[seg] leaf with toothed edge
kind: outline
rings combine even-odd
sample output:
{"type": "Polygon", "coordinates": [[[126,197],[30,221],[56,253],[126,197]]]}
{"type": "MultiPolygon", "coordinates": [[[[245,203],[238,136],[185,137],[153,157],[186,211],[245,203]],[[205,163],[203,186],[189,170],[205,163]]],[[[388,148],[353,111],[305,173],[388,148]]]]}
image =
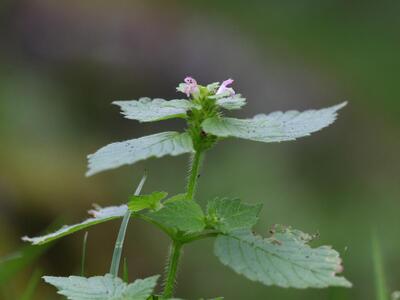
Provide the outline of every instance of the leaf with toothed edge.
{"type": "Polygon", "coordinates": [[[204,213],[199,205],[195,201],[183,199],[184,200],[177,200],[170,202],[166,202],[163,208],[154,212],[150,212],[146,214],[146,216],[159,223],[167,227],[190,233],[198,232],[202,231],[205,227],[204,213]]]}
{"type": "Polygon", "coordinates": [[[226,233],[243,229],[250,229],[256,224],[258,220],[258,216],[262,207],[261,203],[255,205],[242,203],[239,199],[216,198],[208,202],[207,207],[207,219],[210,226],[224,233],[226,233]]]}
{"type": "MultiPolygon", "coordinates": [[[[97,206],[95,209],[89,210],[89,212],[93,217],[86,220],[80,223],[72,225],[62,227],[58,230],[54,232],[41,236],[31,238],[26,236],[21,239],[24,241],[29,242],[35,245],[47,243],[78,231],[92,226],[98,224],[118,218],[122,218],[128,210],[128,206],[124,204],[119,206],[111,206],[102,208],[97,206]]],[[[138,196],[145,182],[147,175],[145,173],[135,191],[135,195],[138,196]]]]}
{"type": "Polygon", "coordinates": [[[348,103],[344,102],[343,103],[330,107],[318,110],[309,110],[301,112],[295,111],[279,112],[274,112],[267,115],[263,114],[257,115],[251,119],[242,119],[219,117],[214,117],[206,120],[202,123],[202,127],[205,132],[220,137],[233,137],[246,139],[263,142],[277,142],[293,140],[302,137],[307,136],[328,126],[334,122],[337,116],[337,111],[345,106],[348,103]]]}
{"type": "Polygon", "coordinates": [[[120,166],[133,164],[141,160],[147,159],[151,157],[162,157],[166,155],[170,155],[175,156],[180,154],[194,152],[191,138],[188,133],[170,132],[163,132],[135,139],[110,144],[100,149],[95,153],[88,156],[88,171],[85,175],[90,176],[99,172],[120,167],[120,166]]]}
{"type": "Polygon", "coordinates": [[[241,96],[243,95],[239,94],[236,94],[232,95],[228,92],[217,95],[211,96],[208,98],[215,99],[216,104],[221,107],[228,110],[235,110],[240,109],[244,106],[246,105],[246,99],[241,96]]]}
{"type": "Polygon", "coordinates": [[[137,120],[141,122],[148,122],[164,120],[174,118],[186,118],[186,112],[196,106],[191,102],[184,99],[170,100],[168,101],[163,99],[155,98],[157,99],[152,99],[145,97],[138,100],[118,101],[114,101],[113,104],[118,105],[121,109],[124,116],[128,119],[137,120]]]}
{"type": "Polygon", "coordinates": [[[132,196],[129,203],[128,204],[129,209],[133,212],[137,212],[146,209],[156,210],[160,208],[161,208],[161,200],[162,200],[167,197],[168,193],[164,192],[153,192],[153,193],[146,195],[136,195],[132,196]]]}
{"type": "Polygon", "coordinates": [[[43,279],[48,283],[54,286],[58,289],[58,293],[67,297],[67,299],[74,300],[145,300],[150,297],[157,283],[158,276],[154,276],[143,279],[139,279],[130,284],[125,283],[122,279],[115,277],[110,274],[107,274],[103,276],[96,276],[88,278],[78,276],[62,277],[44,276],[43,279]]]}
{"type": "Polygon", "coordinates": [[[113,206],[92,210],[89,211],[94,217],[86,220],[80,223],[68,226],[63,226],[58,230],[54,232],[41,236],[31,238],[26,236],[21,239],[24,241],[29,242],[35,245],[38,245],[47,243],[78,231],[92,226],[98,224],[118,218],[122,218],[128,209],[127,205],[122,205],[120,206],[113,206]]]}
{"type": "Polygon", "coordinates": [[[266,285],[276,285],[281,287],[306,288],[310,287],[317,288],[322,288],[332,286],[351,287],[351,283],[343,277],[335,276],[343,270],[341,263],[342,261],[337,252],[328,246],[323,246],[316,248],[311,248],[307,243],[313,238],[309,235],[297,230],[282,226],[277,226],[272,237],[265,239],[259,236],[253,234],[247,230],[218,236],[215,243],[215,253],[222,263],[251,280],[260,282],[266,285]]]}

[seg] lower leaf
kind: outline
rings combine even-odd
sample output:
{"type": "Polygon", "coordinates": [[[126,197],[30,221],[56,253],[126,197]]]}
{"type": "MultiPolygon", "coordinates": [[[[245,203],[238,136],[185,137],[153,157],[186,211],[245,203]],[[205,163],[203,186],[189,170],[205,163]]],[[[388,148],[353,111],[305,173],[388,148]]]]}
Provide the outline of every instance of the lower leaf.
{"type": "Polygon", "coordinates": [[[139,279],[130,284],[126,284],[123,280],[110,274],[107,274],[103,276],[97,276],[88,278],[76,276],[64,277],[60,277],[44,276],[43,279],[48,283],[54,286],[58,289],[58,293],[67,297],[67,299],[74,300],[145,300],[150,297],[157,283],[158,276],[154,276],[143,279],[139,279]]]}
{"type": "Polygon", "coordinates": [[[313,237],[300,231],[285,227],[279,226],[271,237],[266,239],[259,236],[254,235],[249,231],[243,231],[230,234],[218,236],[215,243],[215,253],[222,263],[251,280],[260,282],[266,285],[276,285],[282,287],[306,288],[310,287],[317,288],[322,288],[330,286],[334,286],[351,287],[351,283],[344,278],[335,276],[342,271],[341,260],[338,253],[329,246],[323,246],[316,248],[312,248],[307,244],[313,237]]]}
{"type": "Polygon", "coordinates": [[[190,233],[202,231],[205,227],[204,214],[201,208],[195,201],[183,199],[170,202],[166,202],[165,206],[159,210],[154,212],[147,213],[146,216],[166,227],[190,233]]]}

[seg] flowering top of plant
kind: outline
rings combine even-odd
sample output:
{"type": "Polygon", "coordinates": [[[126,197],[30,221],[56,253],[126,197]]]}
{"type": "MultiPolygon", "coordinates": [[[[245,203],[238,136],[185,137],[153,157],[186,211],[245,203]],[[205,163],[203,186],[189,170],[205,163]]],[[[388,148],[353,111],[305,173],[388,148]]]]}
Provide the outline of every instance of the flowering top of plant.
{"type": "Polygon", "coordinates": [[[193,77],[188,77],[176,88],[188,98],[171,100],[143,98],[135,100],[113,102],[120,107],[125,118],[146,122],[158,121],[174,118],[186,119],[186,129],[182,132],[168,131],[107,145],[88,157],[88,176],[124,165],[129,165],[148,158],[191,153],[190,172],[185,192],[171,197],[165,192],[155,192],[140,196],[145,176],[140,183],[135,193],[126,204],[90,210],[92,217],[78,224],[63,227],[55,232],[43,236],[23,239],[34,244],[43,244],[96,224],[123,217],[116,244],[109,274],[87,278],[74,276],[68,277],[45,277],[45,281],[58,288],[59,293],[73,300],[94,299],[108,299],[165,300],[172,299],[181,249],[186,244],[204,238],[216,237],[214,252],[223,264],[250,279],[264,284],[298,288],[335,286],[350,287],[351,283],[337,274],[343,272],[342,261],[337,252],[328,246],[312,248],[309,244],[314,237],[287,226],[275,225],[271,231],[271,237],[265,238],[254,233],[253,227],[258,220],[261,204],[246,204],[237,199],[217,198],[209,200],[204,210],[196,200],[195,194],[204,153],[225,138],[233,137],[262,142],[279,142],[292,140],[309,135],[333,123],[337,116],[337,111],[346,105],[345,103],[317,110],[277,112],[262,114],[246,119],[225,117],[226,111],[240,109],[246,104],[246,100],[232,88],[233,80],[229,79],[202,86],[193,77]],[[123,243],[128,222],[131,216],[142,219],[159,228],[171,238],[172,246],[162,295],[156,295],[154,291],[158,275],[128,284],[117,278],[123,243]]]}
{"type": "Polygon", "coordinates": [[[345,103],[319,110],[277,112],[257,115],[250,119],[240,119],[224,117],[223,110],[232,110],[241,109],[246,103],[246,99],[232,89],[233,79],[224,80],[221,85],[217,82],[204,86],[198,84],[196,80],[191,77],[186,77],[183,83],[178,84],[177,90],[185,94],[189,99],[177,99],[171,100],[142,98],[138,100],[122,101],[115,101],[114,104],[120,106],[122,113],[126,118],[143,122],[148,122],[164,120],[172,118],[181,118],[186,119],[188,125],[186,131],[182,133],[168,131],[140,138],[112,144],[102,148],[95,153],[89,156],[89,165],[88,176],[108,169],[112,169],[127,164],[132,164],[136,162],[153,156],[160,157],[166,155],[176,155],[198,151],[205,151],[212,147],[217,141],[227,137],[234,137],[264,142],[278,142],[291,140],[308,135],[329,125],[335,120],[339,109],[346,105],[345,103]]]}

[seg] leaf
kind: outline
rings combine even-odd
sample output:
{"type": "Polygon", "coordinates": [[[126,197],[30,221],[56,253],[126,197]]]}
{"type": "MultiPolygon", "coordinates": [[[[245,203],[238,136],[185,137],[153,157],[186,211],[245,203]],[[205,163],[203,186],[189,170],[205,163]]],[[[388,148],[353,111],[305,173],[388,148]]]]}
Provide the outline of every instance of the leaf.
{"type": "Polygon", "coordinates": [[[156,210],[160,208],[161,206],[161,200],[162,200],[167,197],[168,193],[164,192],[153,192],[152,194],[146,195],[142,195],[138,196],[136,195],[132,196],[129,203],[128,204],[129,209],[133,212],[137,212],[146,209],[156,210]]]}
{"type": "Polygon", "coordinates": [[[163,208],[157,211],[146,214],[149,217],[155,221],[165,226],[186,232],[198,232],[203,230],[205,226],[204,217],[203,211],[199,205],[195,202],[191,200],[177,200],[172,202],[167,203],[163,208]]]}
{"type": "Polygon", "coordinates": [[[344,102],[335,106],[318,110],[309,110],[302,112],[294,111],[280,112],[280,111],[267,114],[258,115],[251,119],[243,119],[216,117],[207,119],[202,123],[202,127],[205,132],[211,134],[221,137],[234,137],[263,142],[277,142],[293,140],[302,137],[307,136],[314,132],[318,131],[334,122],[337,116],[337,111],[345,106],[348,103],[344,102]]]}
{"type": "Polygon", "coordinates": [[[135,139],[110,144],[100,149],[95,153],[88,156],[88,171],[85,175],[89,176],[102,171],[110,169],[114,169],[123,165],[133,164],[141,160],[147,159],[151,157],[161,157],[166,155],[170,155],[174,156],[194,151],[193,148],[192,141],[188,133],[168,132],[163,132],[135,139]]]}
{"type": "Polygon", "coordinates": [[[152,293],[157,283],[158,276],[154,276],[143,279],[138,279],[133,283],[127,284],[121,279],[110,274],[107,274],[103,276],[97,276],[88,278],[76,276],[64,277],[60,277],[44,276],[43,279],[48,283],[54,286],[59,290],[58,293],[65,296],[69,299],[74,300],[146,300],[152,293]]]}
{"type": "Polygon", "coordinates": [[[158,99],[152,99],[145,97],[138,100],[122,101],[114,101],[113,104],[120,106],[123,115],[128,119],[137,120],[141,122],[147,122],[164,120],[172,118],[186,118],[186,112],[191,109],[194,105],[190,101],[182,99],[176,100],[167,100],[156,98],[158,99]]]}
{"type": "Polygon", "coordinates": [[[177,201],[184,200],[189,200],[187,194],[188,193],[182,193],[175,195],[165,200],[164,203],[165,204],[177,201]]]}
{"type": "Polygon", "coordinates": [[[316,248],[312,248],[307,244],[312,238],[311,236],[299,231],[283,227],[277,227],[276,231],[272,237],[264,239],[262,237],[253,235],[250,231],[243,231],[228,235],[221,235],[216,239],[215,248],[215,253],[223,264],[228,266],[237,272],[254,281],[258,281],[267,285],[276,285],[282,287],[307,288],[307,287],[322,288],[330,286],[334,286],[351,287],[351,283],[343,277],[337,277],[336,274],[342,272],[341,260],[338,253],[329,246],[323,246],[316,248]]]}
{"type": "Polygon", "coordinates": [[[35,245],[44,244],[57,239],[91,226],[111,220],[117,218],[123,217],[125,213],[128,209],[127,205],[123,205],[119,206],[112,206],[88,211],[95,216],[86,220],[80,223],[68,226],[63,226],[58,230],[54,232],[41,236],[31,238],[26,236],[21,239],[24,241],[30,242],[35,245]]]}
{"type": "Polygon", "coordinates": [[[246,106],[246,99],[244,98],[239,94],[237,94],[227,97],[220,98],[216,100],[216,104],[228,110],[234,110],[241,109],[245,104],[246,106]]]}
{"type": "Polygon", "coordinates": [[[207,219],[212,227],[224,233],[226,233],[242,229],[249,229],[253,227],[258,220],[258,216],[262,207],[261,204],[254,205],[241,203],[242,202],[238,199],[217,198],[210,201],[207,206],[207,219]]]}

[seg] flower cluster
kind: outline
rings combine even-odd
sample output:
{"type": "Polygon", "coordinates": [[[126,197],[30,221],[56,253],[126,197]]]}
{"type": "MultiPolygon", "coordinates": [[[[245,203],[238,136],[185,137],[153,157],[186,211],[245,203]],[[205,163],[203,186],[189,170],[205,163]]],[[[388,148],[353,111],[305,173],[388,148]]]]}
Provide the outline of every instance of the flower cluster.
{"type": "MultiPolygon", "coordinates": [[[[188,76],[184,79],[184,83],[180,83],[178,87],[177,86],[177,91],[184,93],[187,97],[191,97],[195,98],[199,96],[201,88],[205,88],[197,83],[197,81],[193,78],[188,76]]],[[[233,88],[229,87],[234,81],[233,79],[228,79],[223,81],[221,85],[217,82],[209,85],[206,87],[209,93],[222,97],[231,96],[235,95],[235,92],[233,88]]]]}

